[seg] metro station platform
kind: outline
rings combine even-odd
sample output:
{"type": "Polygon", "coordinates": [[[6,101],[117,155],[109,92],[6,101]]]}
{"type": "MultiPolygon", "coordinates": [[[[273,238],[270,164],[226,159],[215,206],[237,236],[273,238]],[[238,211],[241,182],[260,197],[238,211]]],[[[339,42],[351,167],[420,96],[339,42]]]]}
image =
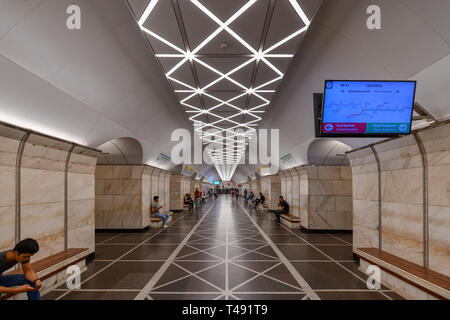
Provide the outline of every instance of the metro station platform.
{"type": "Polygon", "coordinates": [[[312,233],[300,230],[291,230],[272,221],[269,215],[253,208],[240,199],[238,203],[228,195],[220,195],[217,201],[210,200],[202,207],[191,213],[177,214],[167,230],[152,229],[142,233],[96,233],[96,259],[89,263],[87,271],[82,274],[81,290],[70,291],[63,286],[46,294],[42,299],[55,300],[145,299],[156,300],[204,300],[307,300],[311,299],[382,300],[403,299],[398,295],[385,287],[378,291],[369,290],[366,285],[367,275],[358,270],[358,266],[352,257],[352,235],[348,233],[312,233]]]}

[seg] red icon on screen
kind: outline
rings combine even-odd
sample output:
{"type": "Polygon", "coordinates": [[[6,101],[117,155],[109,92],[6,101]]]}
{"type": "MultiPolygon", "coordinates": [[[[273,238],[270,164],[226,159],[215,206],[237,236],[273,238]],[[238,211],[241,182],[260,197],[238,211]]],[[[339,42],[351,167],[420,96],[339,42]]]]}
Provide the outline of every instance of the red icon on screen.
{"type": "Polygon", "coordinates": [[[334,133],[364,133],[366,132],[367,124],[365,123],[324,123],[323,126],[323,132],[334,133]]]}

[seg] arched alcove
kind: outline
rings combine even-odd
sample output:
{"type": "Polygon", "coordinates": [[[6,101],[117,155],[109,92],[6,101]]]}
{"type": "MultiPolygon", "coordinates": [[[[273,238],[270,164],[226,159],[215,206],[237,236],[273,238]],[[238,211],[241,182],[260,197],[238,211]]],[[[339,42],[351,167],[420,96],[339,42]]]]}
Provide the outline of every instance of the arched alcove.
{"type": "Polygon", "coordinates": [[[98,164],[122,164],[135,165],[142,164],[143,160],[143,149],[141,143],[137,140],[133,138],[126,137],[122,138],[118,138],[108,141],[97,148],[101,150],[106,154],[98,160],[98,164]]]}
{"type": "Polygon", "coordinates": [[[307,154],[308,160],[308,164],[319,165],[326,165],[331,166],[338,165],[342,166],[349,165],[349,161],[345,155],[345,152],[349,151],[353,148],[345,144],[336,140],[320,139],[316,139],[309,145],[307,154]]]}

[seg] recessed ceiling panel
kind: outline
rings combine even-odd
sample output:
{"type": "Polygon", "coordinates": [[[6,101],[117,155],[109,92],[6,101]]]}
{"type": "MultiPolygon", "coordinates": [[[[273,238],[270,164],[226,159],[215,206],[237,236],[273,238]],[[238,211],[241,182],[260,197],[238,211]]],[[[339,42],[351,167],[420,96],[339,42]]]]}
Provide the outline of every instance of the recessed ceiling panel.
{"type": "MultiPolygon", "coordinates": [[[[237,128],[247,130],[256,127],[270,103],[271,99],[300,44],[316,8],[313,0],[219,0],[147,0],[144,7],[141,0],[128,0],[135,13],[138,22],[149,41],[168,79],[172,84],[183,108],[182,110],[194,125],[200,125],[207,129],[219,129],[219,133],[224,133],[237,128]],[[307,6],[307,11],[303,11],[302,5],[307,6]]],[[[235,163],[229,163],[226,170],[217,169],[223,180],[230,180],[236,167],[235,163]]],[[[220,153],[212,160],[226,159],[225,153],[220,153]]],[[[239,158],[241,154],[236,152],[235,157],[239,158]]]]}
{"type": "Polygon", "coordinates": [[[266,18],[270,19],[271,18],[266,16],[269,8],[270,0],[259,0],[247,11],[246,15],[240,17],[229,26],[234,30],[246,40],[253,48],[258,49],[262,39],[263,34],[263,30],[266,20],[266,18]]]}

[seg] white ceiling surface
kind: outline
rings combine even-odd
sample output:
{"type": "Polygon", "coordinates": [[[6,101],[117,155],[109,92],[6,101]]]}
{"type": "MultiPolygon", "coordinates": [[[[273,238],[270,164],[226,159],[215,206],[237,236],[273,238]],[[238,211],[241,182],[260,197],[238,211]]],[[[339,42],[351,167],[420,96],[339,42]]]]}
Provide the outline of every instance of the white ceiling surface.
{"type": "MultiPolygon", "coordinates": [[[[229,129],[242,128],[246,130],[254,130],[270,103],[271,98],[278,86],[301,42],[309,24],[321,1],[302,0],[298,1],[242,0],[215,1],[207,0],[181,0],[177,1],[159,0],[128,0],[137,20],[148,40],[179,99],[185,113],[196,126],[200,125],[203,130],[215,128],[223,132],[229,129]]],[[[245,146],[228,141],[220,141],[227,145],[228,152],[212,151],[212,158],[218,171],[225,180],[231,178],[237,163],[245,150],[245,146]]],[[[204,143],[211,143],[211,136],[205,135],[204,143]]]]}
{"type": "Polygon", "coordinates": [[[132,15],[124,1],[98,0],[80,0],[76,2],[81,7],[82,29],[70,31],[66,27],[66,8],[75,3],[71,0],[1,0],[0,8],[0,118],[4,121],[86,145],[96,147],[114,138],[133,137],[141,143],[144,151],[144,162],[167,169],[167,164],[155,161],[160,152],[170,156],[171,147],[169,138],[175,128],[190,128],[190,123],[179,111],[178,102],[132,15]]]}
{"type": "MultiPolygon", "coordinates": [[[[134,137],[142,144],[145,162],[165,168],[155,160],[160,152],[170,155],[169,137],[174,128],[190,128],[191,124],[181,110],[179,102],[123,0],[76,0],[82,10],[82,31],[69,31],[65,26],[66,8],[75,2],[70,0],[2,0],[0,4],[0,119],[65,139],[95,147],[115,138],[134,137]]],[[[260,127],[280,129],[280,157],[289,152],[295,155],[298,164],[306,163],[308,146],[314,139],[312,92],[322,92],[324,79],[418,79],[417,100],[437,118],[445,118],[450,112],[450,18],[450,0],[394,0],[325,0],[313,21],[294,60],[264,115],[260,127]],[[369,31],[366,27],[366,7],[376,3],[382,8],[382,31],[369,31]]],[[[233,180],[239,182],[254,174],[257,165],[239,165],[233,180]]],[[[193,28],[192,33],[201,36],[215,24],[210,20],[204,20],[202,24],[190,23],[193,28]]],[[[363,139],[340,139],[346,144],[356,148],[369,142],[363,139]]],[[[304,10],[318,3],[314,0],[299,1],[304,10]]],[[[148,0],[129,0],[132,5],[146,7],[148,0]]],[[[206,166],[192,166],[202,175],[212,170],[206,166]]],[[[243,20],[243,29],[251,29],[254,19],[243,20]]],[[[219,18],[224,19],[231,14],[222,8],[218,12],[219,18]]],[[[214,5],[222,7],[226,1],[215,1],[214,5]]],[[[209,6],[212,0],[204,0],[205,6],[209,6]]]]}
{"type": "MultiPolygon", "coordinates": [[[[269,109],[260,127],[271,128],[280,128],[280,156],[290,153],[294,154],[297,161],[296,165],[307,163],[307,153],[309,144],[314,141],[313,92],[323,92],[324,79],[361,79],[374,80],[379,79],[396,80],[413,79],[418,81],[416,100],[437,118],[444,119],[450,115],[450,1],[446,0],[423,1],[419,0],[377,0],[341,0],[337,1],[325,0],[315,17],[305,38],[269,109]],[[373,31],[366,29],[367,7],[374,4],[380,5],[382,29],[373,31]]],[[[353,148],[375,141],[371,139],[339,139],[353,148]]]]}

